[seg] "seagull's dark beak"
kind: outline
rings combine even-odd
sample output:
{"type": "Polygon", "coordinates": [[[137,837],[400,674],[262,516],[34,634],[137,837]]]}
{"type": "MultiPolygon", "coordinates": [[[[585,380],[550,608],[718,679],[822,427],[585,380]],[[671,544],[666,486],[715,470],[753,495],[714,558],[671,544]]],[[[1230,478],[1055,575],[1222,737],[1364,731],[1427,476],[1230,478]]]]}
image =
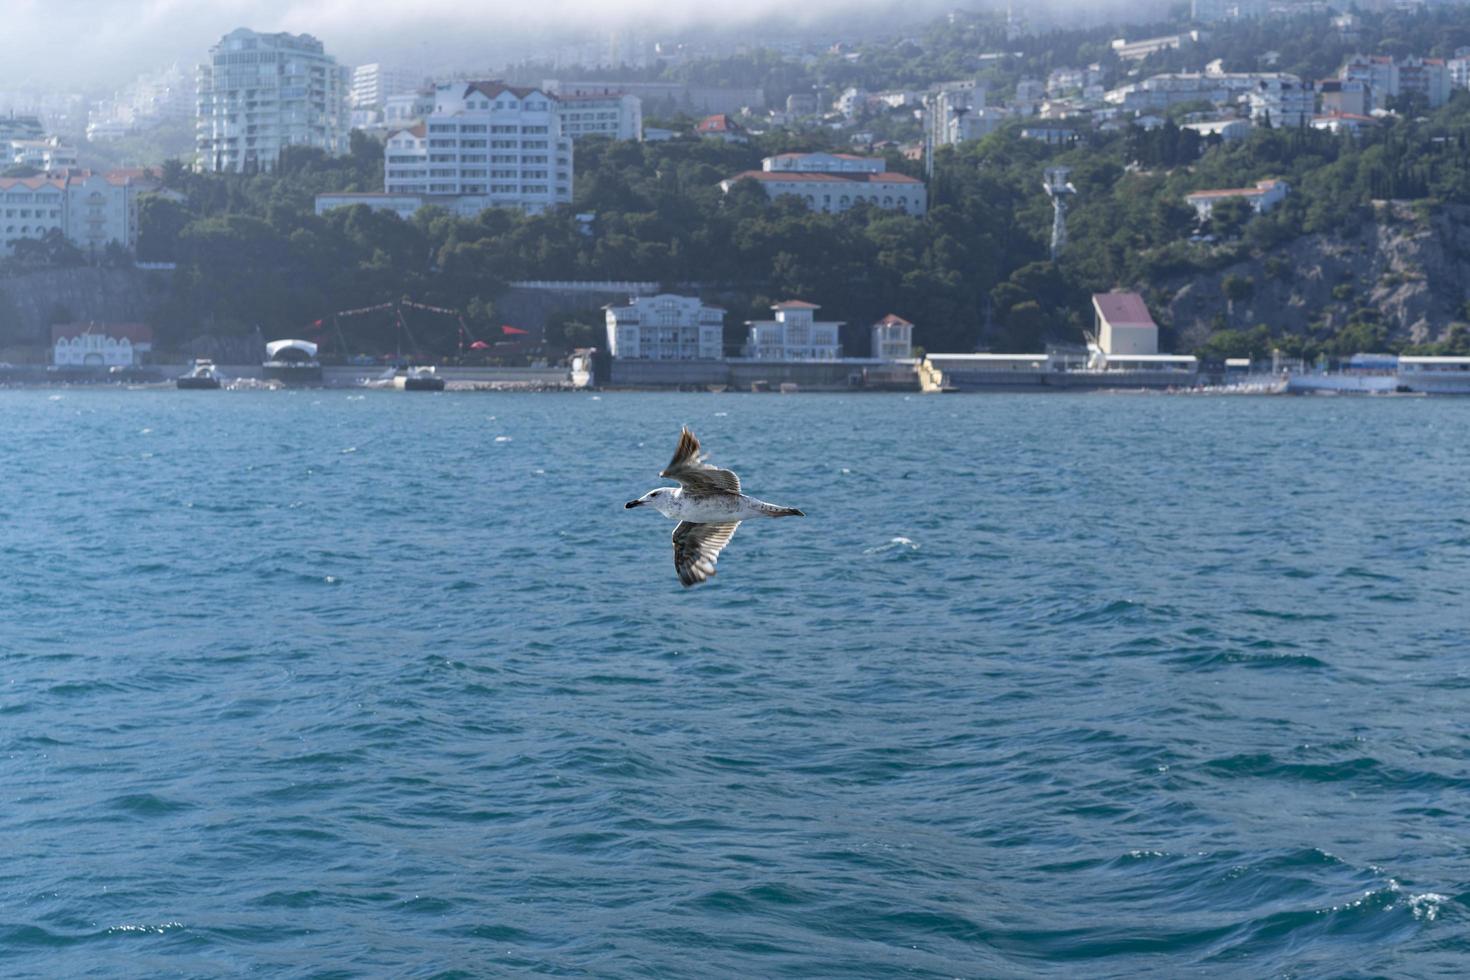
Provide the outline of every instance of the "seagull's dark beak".
{"type": "Polygon", "coordinates": [[[641,502],[640,500],[634,500],[625,504],[625,509],[631,509],[640,506],[641,502]]]}

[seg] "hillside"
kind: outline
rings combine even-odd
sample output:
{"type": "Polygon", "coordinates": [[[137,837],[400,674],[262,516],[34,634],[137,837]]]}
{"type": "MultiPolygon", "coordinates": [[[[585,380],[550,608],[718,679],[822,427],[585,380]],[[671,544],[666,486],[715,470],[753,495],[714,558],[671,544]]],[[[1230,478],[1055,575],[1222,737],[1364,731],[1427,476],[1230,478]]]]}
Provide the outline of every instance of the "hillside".
{"type": "Polygon", "coordinates": [[[1209,272],[1167,279],[1151,292],[1180,349],[1197,349],[1219,330],[1244,330],[1264,323],[1274,333],[1298,334],[1305,340],[1326,341],[1355,324],[1371,329],[1348,335],[1361,342],[1379,338],[1388,346],[1443,342],[1454,323],[1465,323],[1470,277],[1470,207],[1446,206],[1431,210],[1383,201],[1374,207],[1374,217],[1351,235],[1313,234],[1300,237],[1251,258],[1209,272]]]}

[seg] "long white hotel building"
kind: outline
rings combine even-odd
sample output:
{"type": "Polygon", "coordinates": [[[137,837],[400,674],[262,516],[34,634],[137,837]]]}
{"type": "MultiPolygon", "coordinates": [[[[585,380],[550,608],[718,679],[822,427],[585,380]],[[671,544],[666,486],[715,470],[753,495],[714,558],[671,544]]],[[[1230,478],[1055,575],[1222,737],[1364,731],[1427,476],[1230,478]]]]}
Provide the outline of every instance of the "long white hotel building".
{"type": "Polygon", "coordinates": [[[459,214],[472,214],[489,207],[514,207],[533,213],[571,201],[573,173],[571,138],[563,135],[555,98],[538,89],[507,86],[499,82],[457,82],[435,86],[434,110],[422,124],[390,134],[385,145],[385,197],[417,196],[426,204],[441,204],[459,214]]]}
{"type": "Polygon", "coordinates": [[[241,28],[226,35],[211,49],[209,62],[198,67],[198,107],[196,121],[196,165],[201,171],[244,172],[273,170],[284,147],[294,145],[314,146],[334,155],[344,153],[348,148],[350,72],[325,53],[322,43],[311,35],[264,34],[241,28]]]}

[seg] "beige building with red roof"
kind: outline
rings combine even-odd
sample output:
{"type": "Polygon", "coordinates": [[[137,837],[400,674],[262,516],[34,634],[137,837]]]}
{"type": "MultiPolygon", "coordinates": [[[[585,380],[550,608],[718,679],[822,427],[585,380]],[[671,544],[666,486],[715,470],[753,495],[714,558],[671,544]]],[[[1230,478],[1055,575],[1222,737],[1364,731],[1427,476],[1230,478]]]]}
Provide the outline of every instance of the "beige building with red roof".
{"type": "Polygon", "coordinates": [[[1092,295],[1092,301],[1095,315],[1094,332],[1097,346],[1104,355],[1154,355],[1158,353],[1158,328],[1140,294],[1133,292],[1111,292],[1092,295]]]}
{"type": "Polygon", "coordinates": [[[159,190],[158,180],[141,170],[122,170],[101,174],[73,169],[66,174],[21,178],[0,178],[0,254],[12,254],[15,241],[44,238],[52,229],[61,231],[70,242],[92,257],[114,243],[132,250],[137,244],[138,195],[159,190]]]}
{"type": "Polygon", "coordinates": [[[1206,220],[1211,216],[1214,205],[1223,200],[1236,198],[1245,200],[1256,214],[1265,213],[1275,208],[1289,193],[1289,185],[1282,179],[1265,179],[1257,182],[1256,187],[1203,190],[1190,193],[1185,196],[1185,202],[1195,209],[1200,220],[1206,220]]]}

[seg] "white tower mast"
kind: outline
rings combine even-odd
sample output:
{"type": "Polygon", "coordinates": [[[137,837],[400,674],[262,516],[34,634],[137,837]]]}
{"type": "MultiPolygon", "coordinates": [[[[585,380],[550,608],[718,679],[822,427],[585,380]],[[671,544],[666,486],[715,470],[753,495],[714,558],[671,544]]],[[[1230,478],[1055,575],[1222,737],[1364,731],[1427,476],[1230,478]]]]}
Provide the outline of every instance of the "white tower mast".
{"type": "Polygon", "coordinates": [[[1070,197],[1076,193],[1076,189],[1067,179],[1071,169],[1066,167],[1052,167],[1045,170],[1044,189],[1053,202],[1054,218],[1050,248],[1051,259],[1054,263],[1067,242],[1066,214],[1070,197]]]}

